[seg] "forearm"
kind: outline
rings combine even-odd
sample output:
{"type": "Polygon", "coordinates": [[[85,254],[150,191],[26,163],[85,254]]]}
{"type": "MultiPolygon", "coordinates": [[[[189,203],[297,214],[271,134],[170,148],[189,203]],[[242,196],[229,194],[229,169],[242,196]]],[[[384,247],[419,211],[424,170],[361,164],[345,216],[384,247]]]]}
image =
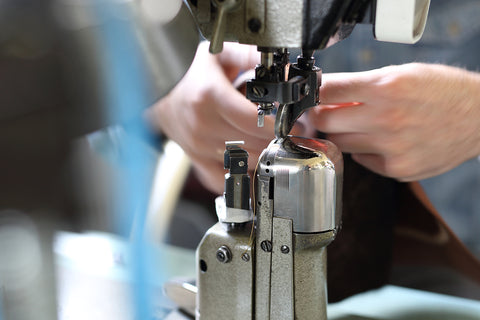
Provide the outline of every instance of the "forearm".
{"type": "MultiPolygon", "coordinates": [[[[466,142],[470,148],[470,152],[467,158],[472,158],[476,156],[480,156],[480,72],[475,72],[462,70],[462,74],[465,72],[463,82],[465,86],[465,94],[466,113],[465,117],[470,125],[468,133],[470,137],[466,142]]],[[[462,144],[462,141],[458,142],[462,144]]]]}

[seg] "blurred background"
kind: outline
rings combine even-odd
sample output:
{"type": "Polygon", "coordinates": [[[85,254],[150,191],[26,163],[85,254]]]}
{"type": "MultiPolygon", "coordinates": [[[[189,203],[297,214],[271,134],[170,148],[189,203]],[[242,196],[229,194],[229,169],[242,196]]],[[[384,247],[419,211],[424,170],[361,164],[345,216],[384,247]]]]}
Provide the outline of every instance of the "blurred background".
{"type": "Polygon", "coordinates": [[[133,309],[139,318],[146,319],[150,310],[146,287],[151,274],[161,274],[161,270],[152,271],[151,251],[145,238],[145,228],[151,188],[162,149],[161,137],[147,128],[143,119],[143,111],[172,88],[183,75],[193,59],[199,37],[187,10],[179,1],[77,0],[6,0],[0,2],[0,299],[0,319],[53,319],[57,318],[54,247],[67,257],[73,253],[90,252],[93,265],[111,257],[114,263],[124,263],[123,258],[111,251],[95,254],[94,248],[105,248],[101,242],[90,241],[88,247],[66,246],[59,232],[106,232],[128,241],[128,247],[121,251],[134,254],[126,278],[133,279],[132,294],[133,309]]]}

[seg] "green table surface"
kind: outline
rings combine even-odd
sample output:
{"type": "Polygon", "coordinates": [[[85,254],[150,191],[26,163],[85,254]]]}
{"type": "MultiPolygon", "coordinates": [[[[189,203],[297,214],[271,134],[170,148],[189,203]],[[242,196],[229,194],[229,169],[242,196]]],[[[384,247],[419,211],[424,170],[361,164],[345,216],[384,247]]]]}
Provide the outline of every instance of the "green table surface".
{"type": "MultiPolygon", "coordinates": [[[[57,235],[54,248],[56,255],[59,320],[86,319],[112,319],[125,320],[134,319],[128,267],[132,260],[127,249],[126,241],[112,235],[103,233],[89,233],[79,234],[62,232],[57,235]]],[[[391,319],[402,320],[427,320],[434,319],[469,320],[480,319],[480,301],[472,300],[393,286],[386,286],[381,288],[353,296],[338,303],[330,304],[328,310],[329,320],[391,319]]],[[[171,314],[174,305],[162,296],[162,283],[168,279],[180,277],[194,279],[195,263],[194,251],[166,245],[160,245],[153,250],[159,273],[152,280],[152,294],[155,305],[155,319],[182,319],[171,314]]]]}

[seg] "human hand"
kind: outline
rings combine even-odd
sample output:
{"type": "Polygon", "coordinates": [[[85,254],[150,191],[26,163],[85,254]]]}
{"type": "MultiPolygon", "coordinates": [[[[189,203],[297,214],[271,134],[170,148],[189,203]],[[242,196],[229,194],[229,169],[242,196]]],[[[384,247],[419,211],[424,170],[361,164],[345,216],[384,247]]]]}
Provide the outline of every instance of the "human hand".
{"type": "Polygon", "coordinates": [[[223,155],[225,148],[225,141],[234,140],[245,140],[244,148],[249,152],[249,169],[253,170],[262,151],[274,137],[274,118],[266,116],[263,128],[257,128],[257,107],[233,87],[232,83],[241,70],[247,70],[259,62],[260,56],[255,47],[229,43],[225,43],[223,51],[217,55],[208,54],[208,43],[204,42],[200,44],[193,62],[185,76],[169,94],[148,110],[148,117],[154,126],[161,130],[170,138],[179,144],[190,157],[201,182],[209,189],[219,194],[223,193],[224,183],[223,155]]]}
{"type": "Polygon", "coordinates": [[[335,143],[343,152],[351,153],[354,160],[373,171],[403,181],[411,181],[431,177],[450,170],[463,162],[480,154],[480,74],[449,66],[428,64],[413,63],[363,72],[353,73],[324,74],[320,91],[321,105],[309,110],[310,123],[319,130],[328,134],[328,139],[335,143]]]}

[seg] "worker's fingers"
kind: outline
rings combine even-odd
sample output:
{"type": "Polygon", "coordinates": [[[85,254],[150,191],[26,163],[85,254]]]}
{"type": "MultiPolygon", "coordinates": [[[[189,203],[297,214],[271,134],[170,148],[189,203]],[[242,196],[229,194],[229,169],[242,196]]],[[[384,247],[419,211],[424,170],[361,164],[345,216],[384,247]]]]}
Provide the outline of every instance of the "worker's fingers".
{"type": "Polygon", "coordinates": [[[348,104],[350,105],[332,106],[324,106],[320,105],[311,109],[308,114],[309,122],[319,131],[327,133],[356,133],[364,131],[371,128],[372,117],[371,112],[366,112],[364,109],[371,106],[358,104],[348,104]]]}
{"type": "Polygon", "coordinates": [[[208,189],[213,192],[217,194],[222,194],[224,187],[224,178],[225,170],[222,162],[216,162],[209,160],[200,159],[196,159],[196,161],[193,161],[193,165],[198,178],[201,183],[208,189]]]}
{"type": "Polygon", "coordinates": [[[400,181],[403,182],[417,181],[433,177],[441,174],[445,172],[445,170],[441,168],[436,168],[431,170],[419,171],[410,175],[406,176],[395,177],[400,181]]]}
{"type": "Polygon", "coordinates": [[[378,149],[371,135],[360,133],[342,133],[338,134],[328,134],[328,140],[332,141],[342,152],[351,153],[374,153],[378,151],[378,149]]]}
{"type": "MultiPolygon", "coordinates": [[[[217,194],[222,194],[224,191],[224,185],[225,173],[228,171],[224,169],[223,165],[223,161],[214,161],[207,159],[200,158],[193,162],[194,169],[199,181],[211,191],[217,194]]],[[[258,159],[259,154],[253,154],[255,153],[249,155],[249,161],[248,159],[249,169],[249,173],[253,176],[258,159]]]]}
{"type": "Polygon", "coordinates": [[[416,181],[437,175],[443,172],[442,168],[437,166],[426,169],[421,166],[411,166],[412,161],[407,153],[404,155],[390,156],[382,154],[364,154],[358,153],[352,155],[353,160],[364,166],[372,171],[384,176],[391,177],[403,182],[416,181]]]}
{"type": "Polygon", "coordinates": [[[223,156],[226,141],[244,141],[244,145],[243,148],[247,150],[251,157],[258,156],[266,146],[267,146],[271,139],[262,139],[242,132],[230,127],[227,124],[223,123],[217,125],[216,130],[216,134],[212,134],[212,132],[207,129],[201,129],[197,130],[197,134],[193,137],[189,139],[183,139],[184,143],[183,147],[187,154],[194,160],[199,159],[215,161],[223,161],[223,156]]]}
{"type": "Polygon", "coordinates": [[[378,174],[391,177],[396,178],[391,171],[391,167],[389,167],[388,163],[383,156],[376,154],[363,154],[357,153],[352,155],[352,159],[365,167],[378,174]]]}
{"type": "Polygon", "coordinates": [[[322,84],[320,88],[320,98],[321,104],[340,104],[348,102],[362,102],[371,96],[372,84],[378,78],[375,72],[368,71],[364,72],[322,74],[322,84]]]}
{"type": "Polygon", "coordinates": [[[233,127],[240,131],[255,137],[266,139],[272,139],[274,135],[274,117],[265,117],[264,127],[257,127],[257,107],[252,103],[232,86],[225,86],[218,98],[224,101],[218,103],[228,104],[230,107],[222,108],[219,111],[223,119],[224,119],[233,127]]]}
{"type": "MultiPolygon", "coordinates": [[[[225,107],[219,109],[219,112],[223,119],[229,123],[233,127],[246,134],[260,138],[270,140],[274,138],[274,134],[275,116],[264,116],[264,127],[258,127],[257,123],[258,117],[257,106],[248,100],[246,98],[243,94],[230,85],[225,85],[221,90],[217,90],[213,93],[217,94],[215,98],[218,104],[223,104],[225,107]]],[[[291,134],[296,135],[301,135],[305,134],[305,125],[297,121],[292,129],[291,134]]]]}
{"type": "MultiPolygon", "coordinates": [[[[193,161],[193,165],[198,178],[200,182],[204,185],[211,191],[217,194],[222,194],[224,190],[224,184],[225,174],[227,171],[223,166],[223,161],[213,161],[210,159],[198,158],[193,161]]],[[[254,172],[256,166],[258,161],[259,154],[254,153],[250,153],[248,162],[249,168],[250,173],[254,172]]]]}

